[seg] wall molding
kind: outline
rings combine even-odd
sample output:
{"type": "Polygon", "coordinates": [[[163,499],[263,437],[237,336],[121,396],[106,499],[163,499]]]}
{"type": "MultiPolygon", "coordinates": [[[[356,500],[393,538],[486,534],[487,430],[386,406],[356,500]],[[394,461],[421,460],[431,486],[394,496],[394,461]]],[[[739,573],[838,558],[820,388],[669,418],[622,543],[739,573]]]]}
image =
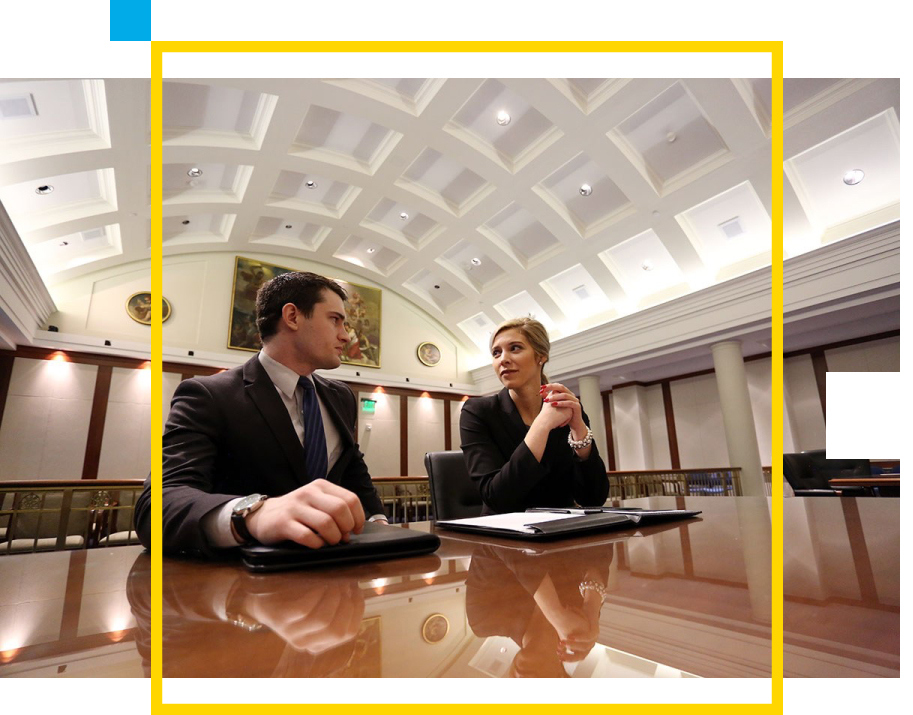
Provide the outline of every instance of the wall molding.
{"type": "Polygon", "coordinates": [[[9,216],[4,207],[0,203],[0,328],[4,328],[1,335],[5,344],[31,343],[34,335],[39,328],[45,325],[48,318],[57,308],[9,216]]]}

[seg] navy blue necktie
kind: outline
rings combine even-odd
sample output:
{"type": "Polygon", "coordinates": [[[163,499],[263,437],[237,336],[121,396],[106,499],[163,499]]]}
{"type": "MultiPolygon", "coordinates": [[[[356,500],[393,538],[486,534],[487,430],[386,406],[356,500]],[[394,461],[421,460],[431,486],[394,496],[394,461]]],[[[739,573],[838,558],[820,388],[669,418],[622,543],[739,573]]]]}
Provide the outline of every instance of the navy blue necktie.
{"type": "Polygon", "coordinates": [[[303,388],[302,411],[304,430],[304,447],[306,471],[311,481],[327,477],[327,465],[328,467],[326,440],[322,418],[318,401],[313,383],[307,377],[300,377],[298,384],[303,388]]]}

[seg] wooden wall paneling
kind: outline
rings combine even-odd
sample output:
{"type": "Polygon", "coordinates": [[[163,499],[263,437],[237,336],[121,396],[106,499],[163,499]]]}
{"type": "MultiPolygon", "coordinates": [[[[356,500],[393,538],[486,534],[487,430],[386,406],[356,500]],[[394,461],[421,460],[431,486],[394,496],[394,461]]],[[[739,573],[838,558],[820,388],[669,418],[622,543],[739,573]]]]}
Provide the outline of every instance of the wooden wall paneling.
{"type": "Polygon", "coordinates": [[[400,476],[408,476],[408,395],[400,395],[400,476]]]}
{"type": "Polygon", "coordinates": [[[92,406],[82,474],[82,479],[97,479],[100,455],[113,368],[107,365],[102,365],[98,368],[92,406]]]}
{"type": "Polygon", "coordinates": [[[14,355],[10,353],[0,354],[0,427],[2,427],[3,415],[6,401],[9,389],[14,359],[14,355]]]}
{"type": "Polygon", "coordinates": [[[607,450],[608,454],[606,455],[607,463],[607,470],[612,471],[617,471],[616,458],[612,433],[612,414],[610,398],[610,391],[602,393],[607,450]]]}
{"type": "Polygon", "coordinates": [[[662,392],[671,463],[671,469],[679,469],[681,468],[674,417],[673,403],[671,392],[670,381],[662,381],[662,392]]]}
{"type": "Polygon", "coordinates": [[[811,353],[811,359],[823,416],[826,424],[826,381],[827,365],[825,351],[821,350],[811,353]]]}
{"type": "Polygon", "coordinates": [[[88,550],[82,549],[70,552],[69,564],[65,589],[66,596],[64,600],[64,608],[61,621],[59,640],[68,641],[78,636],[78,627],[82,601],[88,550]]]}
{"type": "Polygon", "coordinates": [[[447,452],[452,450],[452,416],[451,418],[452,404],[450,399],[444,399],[444,448],[447,452]]]}

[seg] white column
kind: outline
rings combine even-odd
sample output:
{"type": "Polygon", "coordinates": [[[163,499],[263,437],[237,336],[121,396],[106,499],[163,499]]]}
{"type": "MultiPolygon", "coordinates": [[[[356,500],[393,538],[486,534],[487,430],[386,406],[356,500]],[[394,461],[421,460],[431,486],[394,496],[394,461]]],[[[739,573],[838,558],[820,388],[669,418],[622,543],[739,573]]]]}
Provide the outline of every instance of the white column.
{"type": "Polygon", "coordinates": [[[599,452],[608,470],[608,452],[605,434],[605,418],[602,397],[600,389],[598,376],[584,376],[579,379],[579,389],[581,404],[589,419],[592,432],[599,452]]]}
{"type": "Polygon", "coordinates": [[[730,466],[741,468],[742,494],[752,496],[761,496],[765,495],[760,455],[749,394],[747,379],[739,341],[728,341],[711,346],[722,413],[730,466]]]}
{"type": "Polygon", "coordinates": [[[645,388],[637,384],[613,390],[613,423],[617,440],[617,468],[620,471],[653,469],[653,456],[652,443],[647,416],[645,388]]]}

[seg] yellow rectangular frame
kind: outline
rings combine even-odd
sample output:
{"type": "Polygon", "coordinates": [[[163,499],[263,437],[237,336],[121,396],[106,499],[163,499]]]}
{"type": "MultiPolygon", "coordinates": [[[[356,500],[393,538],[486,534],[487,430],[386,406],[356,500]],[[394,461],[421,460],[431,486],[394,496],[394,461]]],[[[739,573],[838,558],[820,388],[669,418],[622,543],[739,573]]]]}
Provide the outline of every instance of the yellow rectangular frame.
{"type": "MultiPolygon", "coordinates": [[[[153,304],[152,327],[152,395],[161,395],[162,385],[162,291],[162,61],[164,53],[275,52],[303,53],[320,52],[358,53],[377,52],[443,53],[447,52],[534,53],[562,52],[589,53],[743,52],[770,53],[772,90],[771,165],[772,189],[772,276],[771,354],[772,441],[772,548],[771,615],[772,691],[770,704],[642,704],[637,711],[648,714],[666,712],[673,707],[680,713],[783,713],[783,630],[782,533],[783,495],[782,456],[783,398],[783,185],[782,181],[783,131],[782,107],[783,49],[782,41],[717,41],[593,42],[588,41],[526,42],[452,41],[438,42],[374,41],[356,42],[214,41],[210,42],[156,41],[151,42],[151,107],[152,235],[151,258],[153,304]]],[[[163,703],[162,670],[162,613],[161,494],[162,402],[153,398],[151,406],[152,537],[152,621],[151,642],[152,712],[178,711],[188,705],[163,703]]],[[[221,713],[249,712],[250,705],[206,705],[190,707],[221,713]]],[[[515,705],[527,714],[543,712],[554,705],[515,705]]],[[[387,703],[378,705],[416,712],[428,706],[387,703]]],[[[455,713],[466,706],[433,704],[436,710],[455,713]]],[[[270,710],[290,710],[301,705],[272,705],[270,710]]],[[[600,707],[596,705],[577,705],[576,710],[600,707]]],[[[310,706],[338,710],[339,705],[310,706]]],[[[372,706],[342,705],[346,708],[363,708],[372,706]]]]}

